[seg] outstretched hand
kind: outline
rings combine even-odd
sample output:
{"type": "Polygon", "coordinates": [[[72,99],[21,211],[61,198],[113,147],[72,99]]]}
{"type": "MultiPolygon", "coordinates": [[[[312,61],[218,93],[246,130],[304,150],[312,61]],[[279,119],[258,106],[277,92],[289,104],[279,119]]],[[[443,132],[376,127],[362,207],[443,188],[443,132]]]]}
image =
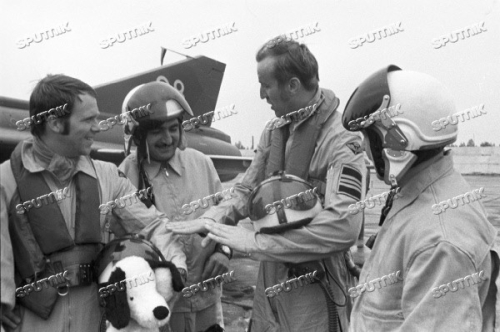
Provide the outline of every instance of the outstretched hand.
{"type": "MultiPolygon", "coordinates": [[[[208,219],[195,219],[190,221],[176,222],[170,222],[166,224],[167,230],[171,231],[175,234],[180,234],[187,235],[191,234],[198,233],[206,234],[208,230],[207,230],[205,226],[208,222],[214,224],[215,222],[208,219]]],[[[210,242],[210,238],[206,237],[201,242],[202,247],[206,247],[210,242]]]]}
{"type": "Polygon", "coordinates": [[[228,246],[233,249],[243,252],[250,253],[256,251],[256,246],[254,238],[256,232],[247,229],[242,227],[236,226],[232,226],[214,223],[207,222],[204,227],[210,232],[207,237],[219,243],[224,244],[228,246]]]}
{"type": "Polygon", "coordinates": [[[170,222],[166,224],[166,228],[176,234],[185,234],[185,235],[197,233],[207,233],[205,226],[205,222],[214,222],[207,219],[195,219],[190,221],[174,222],[170,222]]]}

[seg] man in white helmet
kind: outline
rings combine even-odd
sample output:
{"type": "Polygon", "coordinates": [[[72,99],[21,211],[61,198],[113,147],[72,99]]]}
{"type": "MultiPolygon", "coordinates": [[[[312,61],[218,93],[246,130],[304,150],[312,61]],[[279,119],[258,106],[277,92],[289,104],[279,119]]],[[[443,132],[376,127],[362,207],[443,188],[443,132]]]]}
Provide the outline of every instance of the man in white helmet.
{"type": "Polygon", "coordinates": [[[431,122],[455,113],[455,106],[450,92],[437,80],[425,74],[403,70],[392,65],[373,73],[353,93],[343,113],[343,126],[352,131],[361,130],[365,138],[366,149],[375,165],[377,176],[393,188],[401,188],[395,198],[392,193],[383,208],[380,221],[381,229],[375,239],[372,252],[362,269],[359,286],[349,289],[350,296],[356,298],[351,318],[352,331],[360,332],[393,331],[494,331],[495,307],[499,261],[494,245],[496,230],[487,219],[485,209],[479,201],[483,196],[483,190],[472,188],[454,168],[451,151],[444,151],[445,146],[454,142],[457,136],[457,126],[450,126],[440,131],[434,131],[431,122]]]}
{"type": "MultiPolygon", "coordinates": [[[[134,142],[138,149],[126,158],[119,167],[139,190],[152,186],[153,202],[158,209],[166,214],[170,220],[179,221],[193,220],[203,214],[203,209],[194,210],[182,208],[191,202],[222,191],[221,183],[210,158],[195,150],[186,147],[186,135],[182,126],[183,114],[193,117],[193,112],[181,93],[167,83],[159,82],[152,82],[138,86],[130,91],[123,103],[123,114],[150,102],[150,114],[143,117],[136,117],[134,121],[127,121],[124,134],[133,136],[129,143],[134,142]]],[[[217,287],[188,297],[178,296],[172,308],[172,316],[169,323],[173,332],[197,332],[215,324],[223,325],[221,298],[221,288],[217,287]]],[[[181,241],[186,257],[188,271],[186,287],[198,283],[229,271],[230,248],[213,243],[205,249],[201,247],[201,236],[195,235],[181,235],[181,241]]]]}
{"type": "MultiPolygon", "coordinates": [[[[355,242],[361,226],[361,214],[352,215],[348,211],[348,206],[363,199],[365,166],[360,148],[361,138],[357,135],[344,130],[341,123],[341,114],[336,110],[339,102],[333,91],[319,87],[318,63],[306,45],[280,37],[273,39],[261,47],[256,56],[258,78],[261,85],[260,97],[269,103],[276,117],[267,123],[257,148],[257,152],[241,183],[234,185],[239,197],[223,203],[204,214],[200,220],[185,224],[175,223],[170,229],[177,233],[210,231],[208,238],[248,253],[254,259],[261,261],[251,321],[250,331],[347,331],[350,301],[346,293],[350,280],[345,261],[344,254],[355,242]],[[282,211],[280,200],[304,213],[307,206],[295,206],[290,197],[271,196],[272,200],[255,200],[251,198],[257,187],[279,171],[309,182],[323,201],[318,212],[303,221],[285,218],[292,209],[282,211]],[[292,268],[291,264],[300,264],[312,261],[309,274],[316,269],[325,276],[320,281],[273,296],[266,288],[282,283],[301,275],[308,267],[292,268]],[[256,232],[239,227],[230,226],[249,216],[260,223],[266,222],[266,210],[272,214],[273,210],[267,206],[274,203],[273,199],[277,199],[275,216],[279,218],[279,223],[285,225],[290,221],[299,228],[277,228],[270,234],[260,230],[256,232]],[[251,209],[258,209],[261,213],[252,213],[251,209]]],[[[291,197],[301,192],[290,192],[291,197]]],[[[310,196],[310,191],[302,196],[310,196]]]]}

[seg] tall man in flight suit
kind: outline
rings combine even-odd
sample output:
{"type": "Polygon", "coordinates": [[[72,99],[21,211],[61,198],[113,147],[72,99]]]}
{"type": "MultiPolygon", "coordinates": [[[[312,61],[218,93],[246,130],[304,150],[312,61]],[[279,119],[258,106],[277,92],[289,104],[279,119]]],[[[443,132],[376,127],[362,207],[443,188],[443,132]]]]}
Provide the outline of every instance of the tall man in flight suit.
{"type": "Polygon", "coordinates": [[[487,219],[486,212],[480,201],[484,196],[483,188],[471,188],[464,178],[453,167],[452,150],[444,151],[445,146],[457,140],[457,127],[452,125],[438,131],[433,130],[433,120],[448,118],[457,111],[452,95],[444,85],[429,75],[406,70],[391,65],[377,71],[362,82],[352,95],[343,114],[343,126],[352,131],[362,130],[365,140],[366,151],[374,163],[378,178],[400,191],[396,196],[390,195],[382,212],[380,223],[382,227],[375,240],[372,251],[362,270],[359,286],[349,289],[350,296],[355,298],[351,321],[351,330],[356,332],[474,331],[493,332],[496,314],[499,310],[497,296],[499,264],[498,249],[494,247],[497,232],[487,219]]]}
{"type": "MultiPolygon", "coordinates": [[[[193,116],[190,106],[181,94],[169,84],[161,82],[151,82],[132,89],[125,99],[122,112],[130,111],[150,101],[153,114],[147,118],[139,118],[132,122],[125,123],[125,134],[133,135],[132,141],[138,146],[137,150],[126,158],[119,167],[139,190],[152,186],[155,206],[171,220],[190,220],[198,217],[205,212],[203,208],[193,210],[189,203],[223,190],[220,181],[211,159],[198,151],[187,147],[186,135],[182,126],[183,115],[193,116]]],[[[179,293],[177,299],[171,308],[172,314],[169,324],[174,332],[192,332],[203,331],[216,323],[224,327],[221,299],[221,288],[217,287],[203,292],[199,292],[188,298],[179,293]]],[[[225,255],[221,245],[213,243],[208,248],[202,248],[200,236],[196,235],[181,235],[181,242],[185,253],[189,272],[186,287],[227,272],[229,268],[229,257],[225,255]]],[[[211,204],[204,201],[202,205],[211,204]]]]}
{"type": "Polygon", "coordinates": [[[135,186],[111,163],[92,160],[89,156],[95,135],[100,131],[97,119],[99,115],[95,91],[87,84],[77,79],[62,75],[48,75],[37,84],[30,97],[30,117],[65,104],[69,114],[35,117],[37,122],[31,129],[33,137],[19,143],[9,160],[0,165],[1,177],[1,287],[2,325],[20,331],[56,332],[71,331],[97,331],[101,318],[99,309],[97,284],[92,283],[91,263],[101,248],[115,236],[120,237],[128,233],[139,233],[158,247],[166,259],[171,261],[180,269],[186,269],[185,257],[178,239],[164,227],[169,220],[152,206],[145,194],[141,197],[149,207],[137,200],[122,201],[121,197],[138,192],[135,186]],[[103,213],[102,207],[112,201],[109,213],[103,213]],[[51,277],[59,273],[63,278],[51,277]],[[49,277],[50,283],[42,280],[49,277]]]}
{"type": "Polygon", "coordinates": [[[251,331],[324,331],[328,324],[328,315],[324,295],[318,284],[309,284],[307,293],[296,290],[267,298],[264,288],[288,279],[288,267],[283,263],[301,263],[309,261],[321,261],[329,274],[330,288],[334,295],[342,330],[347,331],[349,313],[344,305],[349,301],[345,295],[349,278],[343,254],[356,242],[361,227],[361,214],[351,215],[347,207],[363,198],[363,177],[365,166],[362,155],[352,147],[361,143],[361,138],[342,129],[341,114],[336,111],[339,100],[331,90],[319,88],[318,62],[306,46],[279,36],[266,43],[257,53],[257,71],[260,84],[260,97],[269,103],[277,118],[268,122],[259,142],[256,154],[241,183],[234,185],[239,197],[222,203],[206,212],[201,218],[188,224],[172,223],[170,228],[176,233],[203,232],[210,231],[207,243],[210,238],[240,251],[246,252],[254,259],[261,261],[254,302],[251,331]],[[311,183],[324,200],[323,208],[307,226],[277,234],[265,234],[240,227],[229,226],[248,216],[248,199],[253,189],[275,172],[283,169],[288,174],[297,176],[311,183]],[[300,292],[300,297],[293,297],[294,292],[300,292]],[[293,119],[287,115],[300,115],[293,119]]]}

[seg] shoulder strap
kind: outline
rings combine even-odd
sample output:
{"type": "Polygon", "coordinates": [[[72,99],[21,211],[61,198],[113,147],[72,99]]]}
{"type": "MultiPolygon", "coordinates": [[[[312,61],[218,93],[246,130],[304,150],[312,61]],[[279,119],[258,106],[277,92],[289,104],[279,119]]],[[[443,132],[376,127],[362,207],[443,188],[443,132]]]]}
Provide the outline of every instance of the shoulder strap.
{"type": "Polygon", "coordinates": [[[274,129],[271,138],[271,148],[266,171],[266,178],[276,171],[284,169],[286,173],[298,176],[303,179],[307,180],[308,176],[310,163],[315,150],[315,145],[321,129],[324,124],[335,111],[339,103],[339,99],[333,95],[333,100],[326,101],[329,107],[319,107],[315,114],[303,123],[298,126],[292,139],[290,151],[289,155],[285,158],[286,138],[285,131],[289,131],[288,125],[278,129],[274,129]]]}
{"type": "Polygon", "coordinates": [[[96,179],[82,172],[78,172],[74,177],[76,188],[75,233],[74,242],[68,231],[65,220],[57,203],[57,198],[55,194],[50,192],[50,189],[40,172],[32,173],[25,169],[22,160],[21,152],[22,146],[22,141],[11,154],[11,167],[17,184],[17,188],[22,207],[17,206],[17,213],[27,215],[34,239],[44,254],[48,254],[72,247],[76,244],[91,243],[97,243],[101,242],[98,183],[96,179]]]}

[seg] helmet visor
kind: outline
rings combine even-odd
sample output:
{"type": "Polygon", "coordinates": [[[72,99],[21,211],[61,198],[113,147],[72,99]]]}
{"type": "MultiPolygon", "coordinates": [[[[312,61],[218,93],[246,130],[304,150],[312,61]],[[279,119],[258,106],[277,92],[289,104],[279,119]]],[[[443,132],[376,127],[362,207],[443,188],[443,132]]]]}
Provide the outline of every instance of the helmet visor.
{"type": "Polygon", "coordinates": [[[343,124],[344,128],[350,131],[359,131],[364,127],[360,124],[371,114],[381,108],[385,96],[391,97],[387,77],[388,73],[395,70],[401,70],[400,68],[394,65],[390,65],[379,70],[363,81],[353,93],[347,103],[342,116],[343,124]]]}

